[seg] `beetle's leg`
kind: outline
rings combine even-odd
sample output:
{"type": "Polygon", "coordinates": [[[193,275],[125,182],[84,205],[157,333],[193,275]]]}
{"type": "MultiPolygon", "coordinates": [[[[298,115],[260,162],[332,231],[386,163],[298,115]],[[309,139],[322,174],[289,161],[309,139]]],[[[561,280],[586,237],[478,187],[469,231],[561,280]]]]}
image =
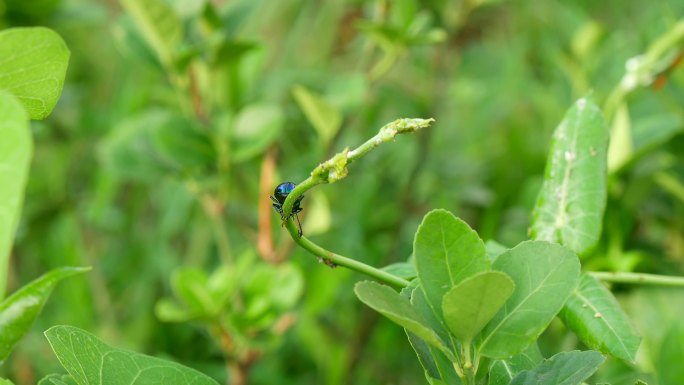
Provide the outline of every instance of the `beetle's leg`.
{"type": "Polygon", "coordinates": [[[299,237],[302,237],[303,234],[301,224],[297,214],[295,213],[294,215],[297,220],[298,226],[298,231],[299,237]]]}

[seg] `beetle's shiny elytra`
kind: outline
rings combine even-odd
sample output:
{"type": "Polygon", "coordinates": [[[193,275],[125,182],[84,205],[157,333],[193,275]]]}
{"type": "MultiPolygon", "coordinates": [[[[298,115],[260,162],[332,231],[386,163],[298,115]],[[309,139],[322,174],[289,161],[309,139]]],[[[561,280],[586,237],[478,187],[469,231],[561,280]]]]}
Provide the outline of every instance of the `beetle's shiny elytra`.
{"type": "MultiPolygon", "coordinates": [[[[272,204],[274,208],[280,215],[284,223],[288,218],[283,218],[283,205],[287,197],[294,189],[296,185],[291,182],[285,182],[280,184],[276,187],[274,191],[274,195],[270,197],[273,203],[272,204]]],[[[302,231],[300,222],[297,214],[303,210],[300,205],[305,195],[300,195],[295,201],[291,212],[289,217],[295,216],[297,220],[298,226],[298,233],[301,238],[302,235],[302,231]]]]}

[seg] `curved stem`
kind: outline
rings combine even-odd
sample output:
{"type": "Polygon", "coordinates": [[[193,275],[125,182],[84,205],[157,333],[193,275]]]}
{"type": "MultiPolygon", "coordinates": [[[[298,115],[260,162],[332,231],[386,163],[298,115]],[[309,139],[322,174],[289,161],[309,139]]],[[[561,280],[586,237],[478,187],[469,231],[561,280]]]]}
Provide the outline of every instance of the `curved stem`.
{"type": "Polygon", "coordinates": [[[598,279],[605,282],[609,282],[635,284],[655,285],[675,287],[684,287],[684,277],[639,273],[623,272],[589,272],[589,274],[598,279]]]}
{"type": "Polygon", "coordinates": [[[286,228],[295,242],[330,266],[342,266],[361,273],[365,274],[385,283],[401,288],[408,286],[409,281],[382,270],[376,268],[356,260],[336,254],[321,247],[305,237],[300,237],[296,226],[291,218],[286,221],[286,228]]]}

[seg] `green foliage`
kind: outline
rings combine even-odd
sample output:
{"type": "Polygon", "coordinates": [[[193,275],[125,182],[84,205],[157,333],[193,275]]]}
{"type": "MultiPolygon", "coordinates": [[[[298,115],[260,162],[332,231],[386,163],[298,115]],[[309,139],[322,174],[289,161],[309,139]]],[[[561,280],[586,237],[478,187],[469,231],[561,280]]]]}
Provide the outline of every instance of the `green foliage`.
{"type": "Polygon", "coordinates": [[[600,353],[593,351],[572,351],[559,353],[544,361],[534,369],[524,371],[517,375],[510,383],[510,385],[578,385],[596,371],[603,362],[604,358],[600,353]]]}
{"type": "Polygon", "coordinates": [[[4,90],[16,96],[28,113],[31,119],[43,119],[50,114],[57,102],[61,93],[70,53],[61,37],[51,29],[36,27],[38,28],[14,28],[0,32],[0,57],[4,58],[0,64],[0,90],[4,90]]]}
{"type": "Polygon", "coordinates": [[[515,290],[504,306],[483,331],[481,340],[477,343],[483,355],[496,358],[505,358],[519,353],[537,338],[559,311],[577,284],[580,270],[578,257],[567,249],[557,245],[539,241],[529,241],[520,244],[499,256],[491,267],[506,274],[515,282],[515,290]]]}
{"type": "Polygon", "coordinates": [[[75,382],[80,385],[99,384],[157,384],[162,383],[171,385],[176,384],[218,384],[214,380],[199,372],[176,363],[137,353],[111,347],[92,335],[78,328],[67,326],[54,326],[46,331],[45,334],[52,348],[63,366],[69,373],[75,382]]]}
{"type": "Polygon", "coordinates": [[[0,91],[0,135],[2,139],[0,143],[0,299],[4,298],[6,283],[6,268],[21,210],[32,150],[32,140],[28,125],[28,116],[17,99],[3,91],[0,91]]]}
{"type": "Polygon", "coordinates": [[[439,338],[436,333],[427,326],[427,321],[422,318],[421,315],[414,310],[409,301],[387,286],[382,285],[372,282],[365,281],[358,283],[355,287],[355,292],[358,298],[364,303],[406,329],[427,343],[437,348],[443,352],[453,360],[453,356],[447,347],[444,341],[439,338]]]}
{"type": "MultiPolygon", "coordinates": [[[[54,105],[64,84],[64,94],[48,118],[21,126],[34,137],[34,154],[0,172],[0,210],[22,200],[21,216],[0,217],[0,250],[12,260],[3,265],[1,290],[18,288],[43,272],[62,266],[93,265],[93,273],[58,286],[40,315],[0,368],[0,375],[18,384],[77,384],[70,375],[54,374],[58,363],[40,332],[56,324],[74,324],[127,348],[182,362],[222,383],[239,384],[508,384],[523,372],[532,380],[558,368],[542,360],[565,350],[591,348],[609,356],[587,383],[664,385],[680,376],[681,292],[650,290],[635,282],[610,283],[627,272],[673,275],[644,282],[675,282],[684,274],[683,99],[682,55],[684,2],[659,0],[649,8],[634,0],[618,2],[385,1],[361,0],[356,2],[123,0],[117,4],[79,0],[0,0],[0,51],[0,89],[22,109],[54,105]],[[268,198],[280,181],[304,181],[314,169],[318,178],[341,183],[306,190],[300,215],[304,236],[290,240],[268,198]],[[580,254],[583,274],[558,313],[576,266],[554,286],[540,285],[548,296],[531,296],[520,314],[511,304],[526,287],[524,268],[535,274],[565,254],[580,254]],[[354,283],[369,277],[392,286],[362,283],[376,308],[404,319],[407,312],[421,320],[423,338],[439,338],[446,352],[382,318],[353,295],[354,283]],[[567,150],[591,140],[604,143],[610,130],[610,145],[582,163],[567,150]],[[519,259],[508,271],[496,267],[527,247],[529,237],[553,250],[519,259]],[[396,140],[391,134],[413,120],[401,117],[422,117],[426,129],[396,140]],[[508,299],[481,281],[480,275],[515,284],[508,299]],[[509,312],[511,337],[495,332],[483,348],[483,337],[509,312]],[[41,28],[10,27],[48,25],[64,39],[48,49],[32,50],[55,37],[41,28]],[[4,83],[35,79],[21,88],[40,94],[23,99],[4,83]],[[451,211],[430,213],[429,225],[414,236],[424,214],[439,206],[451,211]],[[21,44],[4,44],[19,31],[35,34],[21,44]],[[485,356],[491,347],[499,353],[523,351],[501,359],[485,356]],[[64,78],[66,41],[71,52],[68,75],[64,78]],[[22,58],[18,68],[6,68],[12,58],[22,58]],[[578,140],[558,140],[562,130],[578,140]],[[58,59],[50,66],[40,61],[49,56],[58,59]],[[580,112],[577,99],[587,102],[580,112]]],[[[0,159],[7,155],[5,126],[16,119],[0,116],[0,159]]]]}
{"type": "Polygon", "coordinates": [[[493,271],[476,274],[464,280],[447,292],[443,298],[442,309],[446,323],[452,333],[461,341],[469,343],[495,315],[513,293],[515,285],[507,274],[493,271]]]}
{"type": "Polygon", "coordinates": [[[564,119],[555,131],[545,173],[544,182],[536,203],[530,232],[534,239],[560,243],[581,255],[598,241],[601,229],[602,219],[606,198],[606,154],[608,143],[608,133],[602,113],[598,106],[589,98],[582,98],[567,112],[564,119]]]}
{"type": "Polygon", "coordinates": [[[0,303],[0,363],[6,359],[16,344],[27,332],[44,306],[57,283],[65,278],[89,270],[89,268],[63,267],[51,271],[34,280],[17,291],[0,303]]]}
{"type": "Polygon", "coordinates": [[[442,320],[442,303],[444,295],[452,288],[465,279],[475,274],[489,269],[489,261],[486,256],[484,244],[478,236],[466,223],[444,210],[433,210],[425,216],[416,234],[414,244],[414,254],[417,273],[423,290],[431,308],[438,318],[442,320]]]}
{"type": "Polygon", "coordinates": [[[584,274],[559,315],[562,320],[587,346],[621,359],[634,362],[640,339],[619,304],[611,292],[595,278],[584,274]]]}

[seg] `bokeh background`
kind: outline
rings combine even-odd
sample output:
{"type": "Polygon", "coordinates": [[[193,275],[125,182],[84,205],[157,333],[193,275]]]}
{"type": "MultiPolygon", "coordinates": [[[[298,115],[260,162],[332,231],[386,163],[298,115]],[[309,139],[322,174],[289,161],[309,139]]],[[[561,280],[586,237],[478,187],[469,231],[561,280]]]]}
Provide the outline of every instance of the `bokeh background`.
{"type": "MultiPolygon", "coordinates": [[[[131,2],[71,0],[0,0],[0,28],[42,25],[58,31],[72,52],[62,99],[48,120],[32,123],[36,148],[11,266],[10,292],[54,266],[94,266],[90,273],[62,282],[32,329],[0,369],[0,374],[20,384],[33,384],[45,374],[62,370],[41,332],[55,324],[71,324],[87,330],[113,345],[181,362],[228,383],[227,355],[249,356],[249,384],[421,384],[426,380],[402,330],[359,304],[351,289],[362,276],[343,269],[329,269],[292,244],[267,199],[278,182],[303,180],[316,165],[347,146],[356,147],[386,123],[401,117],[436,118],[434,126],[381,147],[351,166],[348,178],[306,194],[302,216],[305,234],[324,247],[379,267],[408,259],[414,233],[423,215],[432,208],[446,208],[469,223],[485,239],[511,246],[527,238],[530,215],[541,180],[552,131],[575,99],[589,94],[602,105],[621,81],[628,60],[642,53],[684,17],[684,1],[671,1],[325,0],[168,0],[156,18],[169,32],[167,46],[151,43],[131,2]],[[192,301],[196,287],[220,296],[214,311],[192,301]],[[239,350],[225,344],[226,333],[238,341],[239,350]]],[[[633,153],[611,175],[602,241],[590,254],[582,256],[584,269],[684,275],[684,68],[667,69],[661,83],[640,87],[625,99],[621,124],[631,130],[633,153]]],[[[609,361],[592,380],[626,385],[641,377],[650,384],[677,384],[684,376],[684,298],[681,290],[618,286],[614,290],[644,337],[637,364],[609,361]]],[[[582,346],[558,321],[541,339],[542,351],[548,354],[582,346]]]]}

